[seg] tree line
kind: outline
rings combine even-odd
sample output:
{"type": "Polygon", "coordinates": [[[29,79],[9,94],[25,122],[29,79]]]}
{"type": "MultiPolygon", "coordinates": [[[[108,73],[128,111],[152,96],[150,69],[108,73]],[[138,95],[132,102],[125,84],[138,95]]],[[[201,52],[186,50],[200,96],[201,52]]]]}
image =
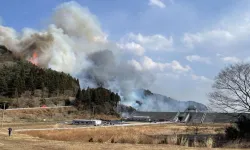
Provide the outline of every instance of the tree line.
{"type": "Polygon", "coordinates": [[[20,97],[25,91],[30,91],[32,96],[36,90],[41,89],[42,93],[46,92],[48,97],[52,97],[62,93],[63,95],[66,90],[71,90],[76,98],[74,104],[78,109],[83,110],[88,110],[92,112],[97,114],[101,113],[113,115],[116,114],[116,109],[117,105],[120,100],[120,96],[116,93],[111,92],[111,91],[101,87],[97,88],[93,88],[81,89],[78,79],[74,78],[68,74],[62,72],[58,72],[51,69],[47,69],[38,67],[27,61],[23,60],[17,60],[14,64],[10,65],[4,64],[0,67],[0,97],[3,97],[11,99],[20,97]]]}
{"type": "Polygon", "coordinates": [[[117,114],[116,109],[118,104],[120,100],[120,96],[116,93],[114,93],[107,89],[100,87],[99,88],[95,88],[79,89],[77,93],[76,98],[75,106],[82,110],[88,110],[92,113],[94,114],[98,114],[102,113],[104,114],[115,115],[117,114]]]}
{"type": "Polygon", "coordinates": [[[68,74],[61,72],[60,73],[56,71],[50,69],[46,69],[38,67],[29,62],[21,60],[15,62],[17,63],[13,65],[3,65],[0,69],[0,95],[6,97],[13,98],[18,97],[23,93],[26,91],[31,91],[31,95],[34,95],[34,91],[37,89],[44,90],[46,89],[49,95],[49,98],[53,93],[62,94],[63,94],[65,90],[71,90],[76,93],[77,90],[74,90],[79,86],[79,82],[78,79],[74,78],[68,74]]]}

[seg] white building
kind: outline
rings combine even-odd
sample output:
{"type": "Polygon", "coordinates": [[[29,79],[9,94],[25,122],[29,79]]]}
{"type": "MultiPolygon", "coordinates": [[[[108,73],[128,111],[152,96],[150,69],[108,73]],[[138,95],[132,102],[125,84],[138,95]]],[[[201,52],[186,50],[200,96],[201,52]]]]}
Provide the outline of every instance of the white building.
{"type": "Polygon", "coordinates": [[[98,126],[102,124],[102,121],[100,120],[90,120],[80,119],[76,119],[72,121],[72,124],[79,125],[91,125],[98,126]]]}

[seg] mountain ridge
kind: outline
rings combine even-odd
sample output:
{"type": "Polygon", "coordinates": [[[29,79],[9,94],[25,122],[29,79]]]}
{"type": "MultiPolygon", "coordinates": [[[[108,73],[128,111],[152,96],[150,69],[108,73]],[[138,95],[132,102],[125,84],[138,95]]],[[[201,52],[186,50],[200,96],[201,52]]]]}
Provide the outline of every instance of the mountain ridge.
{"type": "Polygon", "coordinates": [[[185,111],[188,107],[192,105],[196,107],[197,111],[201,112],[205,111],[209,111],[208,110],[207,106],[201,103],[193,101],[187,101],[177,100],[167,96],[151,92],[150,90],[140,89],[134,91],[137,96],[137,99],[134,105],[135,109],[139,111],[157,111],[161,112],[166,111],[170,112],[179,111],[185,111]]]}

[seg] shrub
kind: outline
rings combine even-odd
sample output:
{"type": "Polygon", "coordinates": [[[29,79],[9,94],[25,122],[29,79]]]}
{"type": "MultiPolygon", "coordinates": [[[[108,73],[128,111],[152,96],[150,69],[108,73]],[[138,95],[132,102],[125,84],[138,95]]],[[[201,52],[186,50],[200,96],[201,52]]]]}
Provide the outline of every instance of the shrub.
{"type": "Polygon", "coordinates": [[[245,116],[241,116],[236,123],[236,125],[239,131],[239,137],[242,138],[250,138],[250,127],[249,129],[250,125],[250,119],[245,116]]]}
{"type": "Polygon", "coordinates": [[[235,140],[239,138],[240,139],[246,139],[250,138],[250,127],[249,129],[250,123],[250,119],[245,116],[240,116],[236,122],[235,121],[235,126],[231,126],[226,128],[225,131],[226,138],[231,140],[235,140]]]}
{"type": "Polygon", "coordinates": [[[158,143],[160,144],[168,144],[168,142],[167,138],[165,138],[158,143]]]}
{"type": "Polygon", "coordinates": [[[100,137],[97,141],[100,143],[103,143],[103,141],[100,137]]]}
{"type": "Polygon", "coordinates": [[[231,126],[229,128],[228,126],[225,130],[225,134],[227,139],[232,140],[236,140],[238,136],[239,132],[235,127],[231,126]]]}
{"type": "Polygon", "coordinates": [[[136,140],[132,138],[128,139],[129,138],[125,138],[123,137],[116,142],[120,143],[124,143],[135,144],[136,142],[136,140]]]}
{"type": "Polygon", "coordinates": [[[194,130],[194,134],[196,134],[197,135],[199,131],[199,128],[196,126],[194,130]]]}
{"type": "Polygon", "coordinates": [[[178,140],[178,141],[177,145],[186,146],[188,145],[188,138],[182,137],[181,136],[178,140]]]}
{"type": "Polygon", "coordinates": [[[94,142],[93,138],[91,137],[89,140],[89,142],[94,142]]]}
{"type": "Polygon", "coordinates": [[[66,100],[65,101],[65,106],[70,106],[71,105],[71,101],[68,99],[66,100]]]}
{"type": "Polygon", "coordinates": [[[211,137],[209,137],[206,142],[206,146],[209,148],[213,148],[214,144],[214,139],[211,137]]]}

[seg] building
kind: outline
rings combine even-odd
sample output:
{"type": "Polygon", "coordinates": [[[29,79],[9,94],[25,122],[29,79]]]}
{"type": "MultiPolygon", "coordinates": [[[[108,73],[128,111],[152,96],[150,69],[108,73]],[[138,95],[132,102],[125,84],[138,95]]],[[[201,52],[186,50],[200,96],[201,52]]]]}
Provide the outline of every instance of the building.
{"type": "Polygon", "coordinates": [[[245,116],[249,118],[250,118],[250,113],[240,113],[242,114],[236,113],[224,113],[204,112],[188,111],[184,112],[149,112],[135,111],[128,120],[135,121],[150,122],[145,118],[150,118],[150,121],[159,122],[162,121],[167,121],[175,123],[184,123],[191,124],[210,123],[229,123],[236,122],[240,116],[245,116]]]}
{"type": "Polygon", "coordinates": [[[151,122],[168,121],[172,121],[176,115],[176,112],[147,112],[137,111],[130,115],[132,116],[127,119],[129,121],[136,121],[151,122]]]}
{"type": "Polygon", "coordinates": [[[151,117],[149,116],[131,116],[133,117],[126,119],[129,121],[140,121],[147,122],[151,122],[151,117]]]}
{"type": "Polygon", "coordinates": [[[72,124],[77,125],[91,125],[98,126],[102,124],[102,121],[100,120],[88,120],[80,119],[76,119],[72,121],[72,124]]]}

